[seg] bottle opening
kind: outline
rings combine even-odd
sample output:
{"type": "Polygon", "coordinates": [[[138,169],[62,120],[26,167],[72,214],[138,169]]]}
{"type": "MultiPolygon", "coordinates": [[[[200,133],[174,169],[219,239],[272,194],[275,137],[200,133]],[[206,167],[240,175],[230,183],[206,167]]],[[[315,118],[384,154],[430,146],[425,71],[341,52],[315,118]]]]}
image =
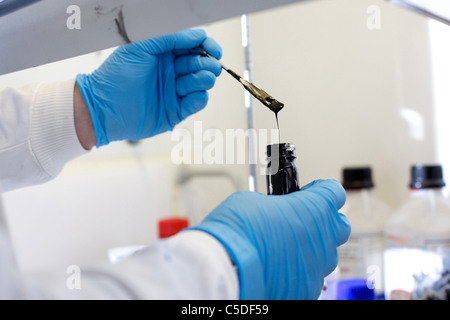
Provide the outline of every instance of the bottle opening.
{"type": "Polygon", "coordinates": [[[267,151],[266,153],[268,158],[277,158],[281,156],[288,157],[296,157],[295,152],[295,148],[294,144],[288,143],[281,143],[277,144],[267,145],[267,151]]]}

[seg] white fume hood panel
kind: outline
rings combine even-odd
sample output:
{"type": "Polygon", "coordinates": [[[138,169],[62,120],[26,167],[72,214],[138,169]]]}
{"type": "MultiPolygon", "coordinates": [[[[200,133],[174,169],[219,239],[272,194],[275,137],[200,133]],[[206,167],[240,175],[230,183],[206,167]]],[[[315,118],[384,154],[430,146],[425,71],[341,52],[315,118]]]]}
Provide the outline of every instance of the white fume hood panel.
{"type": "MultiPolygon", "coordinates": [[[[160,35],[241,15],[306,0],[159,0],[42,0],[38,1],[27,1],[31,4],[27,6],[20,6],[9,12],[0,13],[0,75],[112,47],[123,44],[129,40],[133,42],[160,35]]],[[[0,0],[0,4],[14,3],[21,1],[13,0],[0,0]]],[[[278,21],[267,21],[274,24],[278,21]]]]}

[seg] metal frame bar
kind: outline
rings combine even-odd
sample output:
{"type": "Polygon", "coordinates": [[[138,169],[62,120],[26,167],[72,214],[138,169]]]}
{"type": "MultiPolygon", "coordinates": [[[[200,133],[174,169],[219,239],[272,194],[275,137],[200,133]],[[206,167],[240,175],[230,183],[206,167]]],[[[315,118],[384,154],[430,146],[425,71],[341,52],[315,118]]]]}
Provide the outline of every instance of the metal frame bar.
{"type": "Polygon", "coordinates": [[[447,12],[447,16],[446,17],[443,13],[439,13],[426,8],[421,7],[410,3],[410,2],[403,0],[386,0],[393,4],[402,7],[406,8],[420,14],[434,19],[450,26],[450,12],[447,12]]]}

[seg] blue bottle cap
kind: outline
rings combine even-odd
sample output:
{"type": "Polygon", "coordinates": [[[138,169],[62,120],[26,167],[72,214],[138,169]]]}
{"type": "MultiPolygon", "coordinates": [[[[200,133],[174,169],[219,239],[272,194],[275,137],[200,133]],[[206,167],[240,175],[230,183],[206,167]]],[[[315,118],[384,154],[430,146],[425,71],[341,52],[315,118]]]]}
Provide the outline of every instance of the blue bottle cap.
{"type": "Polygon", "coordinates": [[[345,279],[339,281],[337,285],[337,300],[375,300],[375,294],[374,289],[368,287],[367,283],[367,279],[359,278],[351,278],[345,279]]]}

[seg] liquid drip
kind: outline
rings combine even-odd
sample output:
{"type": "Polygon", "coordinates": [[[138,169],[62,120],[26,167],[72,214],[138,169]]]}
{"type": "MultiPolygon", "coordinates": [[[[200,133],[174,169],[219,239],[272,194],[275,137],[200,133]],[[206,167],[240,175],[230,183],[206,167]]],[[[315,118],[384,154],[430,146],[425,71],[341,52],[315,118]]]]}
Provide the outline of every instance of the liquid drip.
{"type": "Polygon", "coordinates": [[[279,125],[278,112],[279,111],[275,112],[274,111],[276,120],[278,132],[278,141],[279,139],[278,143],[281,143],[281,133],[279,125]]]}

